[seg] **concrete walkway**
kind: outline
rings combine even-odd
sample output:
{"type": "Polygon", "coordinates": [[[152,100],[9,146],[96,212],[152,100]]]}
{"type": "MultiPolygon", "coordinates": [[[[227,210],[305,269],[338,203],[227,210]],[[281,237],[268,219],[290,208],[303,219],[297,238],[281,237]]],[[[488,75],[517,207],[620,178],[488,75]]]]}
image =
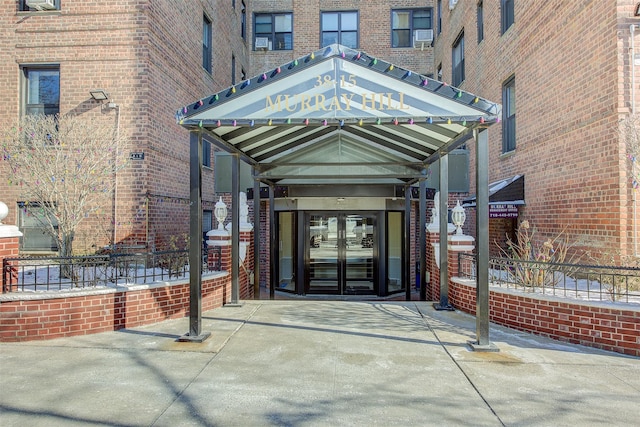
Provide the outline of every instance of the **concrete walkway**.
{"type": "Polygon", "coordinates": [[[188,331],[188,318],[173,320],[145,327],[95,335],[38,342],[0,344],[0,426],[10,426],[336,426],[623,426],[640,425],[640,359],[561,343],[502,328],[491,326],[491,341],[501,350],[496,353],[471,352],[466,343],[475,337],[475,319],[460,312],[435,312],[429,302],[381,302],[276,300],[272,301],[247,301],[240,307],[224,307],[203,314],[203,330],[213,334],[202,344],[177,342],[177,338],[188,331]]]}

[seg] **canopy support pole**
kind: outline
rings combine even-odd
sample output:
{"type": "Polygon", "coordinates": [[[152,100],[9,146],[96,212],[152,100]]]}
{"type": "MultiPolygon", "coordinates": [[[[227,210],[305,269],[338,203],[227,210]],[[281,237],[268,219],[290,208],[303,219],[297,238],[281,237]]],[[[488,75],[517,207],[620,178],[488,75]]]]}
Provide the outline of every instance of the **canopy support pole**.
{"type": "Polygon", "coordinates": [[[204,333],[201,331],[202,309],[202,285],[201,281],[203,240],[202,223],[202,147],[203,143],[202,132],[190,132],[190,229],[189,252],[189,264],[190,268],[189,277],[190,292],[189,309],[189,332],[177,339],[180,341],[201,343],[210,336],[209,332],[204,333]]]}
{"type": "Polygon", "coordinates": [[[439,244],[440,270],[439,274],[440,282],[440,296],[439,303],[434,304],[434,308],[437,310],[453,311],[454,309],[449,302],[448,293],[449,289],[448,258],[448,195],[449,191],[448,154],[443,154],[439,160],[439,177],[440,185],[439,208],[439,244]]]}

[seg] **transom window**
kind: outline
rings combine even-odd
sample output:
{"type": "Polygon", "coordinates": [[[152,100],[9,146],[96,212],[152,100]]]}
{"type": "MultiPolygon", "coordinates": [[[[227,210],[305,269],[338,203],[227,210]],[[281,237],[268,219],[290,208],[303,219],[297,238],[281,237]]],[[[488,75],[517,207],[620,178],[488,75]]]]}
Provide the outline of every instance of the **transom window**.
{"type": "Polygon", "coordinates": [[[280,13],[278,14],[255,14],[255,42],[254,49],[281,50],[293,50],[292,29],[292,13],[280,13]]]}
{"type": "Polygon", "coordinates": [[[321,18],[322,47],[337,43],[350,48],[358,48],[358,13],[354,11],[352,12],[323,12],[321,18]]]}
{"type": "Polygon", "coordinates": [[[415,10],[392,10],[392,47],[412,47],[414,36],[416,30],[428,30],[432,29],[432,9],[417,9],[415,10]]]}
{"type": "Polygon", "coordinates": [[[59,66],[49,66],[45,67],[22,67],[25,95],[23,100],[24,110],[25,114],[41,114],[52,115],[60,113],[60,71],[59,66]]]}

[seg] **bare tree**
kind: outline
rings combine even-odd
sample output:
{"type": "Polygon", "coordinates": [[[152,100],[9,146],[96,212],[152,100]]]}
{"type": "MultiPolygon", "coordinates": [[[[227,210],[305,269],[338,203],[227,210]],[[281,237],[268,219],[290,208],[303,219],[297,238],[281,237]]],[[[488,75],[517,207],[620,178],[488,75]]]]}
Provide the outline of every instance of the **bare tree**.
{"type": "Polygon", "coordinates": [[[44,229],[57,242],[60,256],[72,256],[74,234],[82,221],[107,203],[113,194],[116,171],[126,165],[120,154],[121,140],[113,123],[69,115],[27,115],[19,121],[18,125],[2,132],[2,145],[3,157],[9,164],[10,173],[9,180],[11,184],[20,186],[20,196],[31,203],[36,203],[41,213],[38,217],[44,229]]]}
{"type": "Polygon", "coordinates": [[[632,185],[633,229],[633,252],[635,257],[638,257],[637,239],[638,241],[636,220],[637,214],[637,192],[640,187],[640,167],[638,163],[640,160],[640,115],[633,113],[621,120],[619,130],[627,151],[627,157],[630,163],[628,173],[632,185]]]}

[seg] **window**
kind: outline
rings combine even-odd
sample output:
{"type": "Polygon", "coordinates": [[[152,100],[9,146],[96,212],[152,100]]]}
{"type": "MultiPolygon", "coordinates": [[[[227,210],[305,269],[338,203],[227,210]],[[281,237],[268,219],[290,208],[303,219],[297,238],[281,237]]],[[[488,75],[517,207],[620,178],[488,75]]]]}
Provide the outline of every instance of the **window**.
{"type": "Polygon", "coordinates": [[[292,13],[282,13],[280,14],[255,14],[255,29],[254,33],[256,38],[256,47],[258,47],[258,38],[262,39],[266,38],[268,41],[268,50],[293,50],[292,33],[292,13]]]}
{"type": "Polygon", "coordinates": [[[35,2],[30,1],[26,0],[19,0],[19,11],[37,11],[56,10],[60,10],[60,0],[42,0],[35,2]]]}
{"type": "Polygon", "coordinates": [[[392,47],[412,47],[413,43],[413,35],[415,30],[426,29],[432,29],[432,13],[431,9],[422,9],[418,10],[396,10],[392,11],[392,47]]]}
{"type": "Polygon", "coordinates": [[[484,38],[484,29],[483,6],[483,2],[484,1],[480,0],[477,5],[477,42],[480,43],[484,38]]]}
{"type": "Polygon", "coordinates": [[[504,34],[511,26],[514,22],[514,0],[501,0],[501,17],[502,33],[504,34]]]}
{"type": "MultiPolygon", "coordinates": [[[[46,231],[49,230],[47,215],[40,207],[39,202],[18,202],[18,220],[19,230],[24,234],[20,239],[20,247],[22,251],[44,251],[49,252],[58,250],[56,240],[46,231]]],[[[52,225],[57,228],[58,224],[55,218],[51,218],[52,225]]]]}
{"type": "Polygon", "coordinates": [[[358,48],[358,12],[324,12],[321,16],[322,47],[337,43],[350,48],[358,48]]]}
{"type": "Polygon", "coordinates": [[[208,140],[203,140],[202,144],[203,156],[203,166],[210,167],[211,167],[211,144],[208,140]]]}
{"type": "Polygon", "coordinates": [[[60,113],[59,99],[60,101],[60,73],[58,66],[22,67],[25,93],[23,106],[25,114],[41,114],[52,115],[60,113]]]}
{"type": "Polygon", "coordinates": [[[442,2],[443,1],[439,0],[437,2],[437,35],[441,34],[442,30],[442,2]]]}
{"type": "Polygon", "coordinates": [[[246,40],[246,6],[244,1],[242,1],[241,6],[242,4],[241,11],[241,36],[243,40],[246,40]]]}
{"type": "Polygon", "coordinates": [[[235,55],[232,55],[231,62],[231,85],[235,85],[236,83],[236,60],[235,55]]]}
{"type": "Polygon", "coordinates": [[[212,72],[212,24],[206,15],[203,18],[203,62],[202,64],[204,69],[210,73],[212,72]]]}
{"type": "Polygon", "coordinates": [[[458,86],[465,80],[464,57],[464,30],[458,37],[455,42],[453,46],[452,55],[452,82],[453,86],[458,86]]]}
{"type": "Polygon", "coordinates": [[[213,211],[211,210],[203,210],[202,219],[202,228],[204,244],[204,247],[207,248],[206,242],[207,238],[206,233],[211,230],[212,230],[213,218],[213,211]]]}
{"type": "Polygon", "coordinates": [[[506,81],[503,86],[503,120],[502,124],[503,138],[503,153],[506,153],[515,150],[516,146],[516,112],[515,81],[515,77],[512,77],[506,81]]]}

